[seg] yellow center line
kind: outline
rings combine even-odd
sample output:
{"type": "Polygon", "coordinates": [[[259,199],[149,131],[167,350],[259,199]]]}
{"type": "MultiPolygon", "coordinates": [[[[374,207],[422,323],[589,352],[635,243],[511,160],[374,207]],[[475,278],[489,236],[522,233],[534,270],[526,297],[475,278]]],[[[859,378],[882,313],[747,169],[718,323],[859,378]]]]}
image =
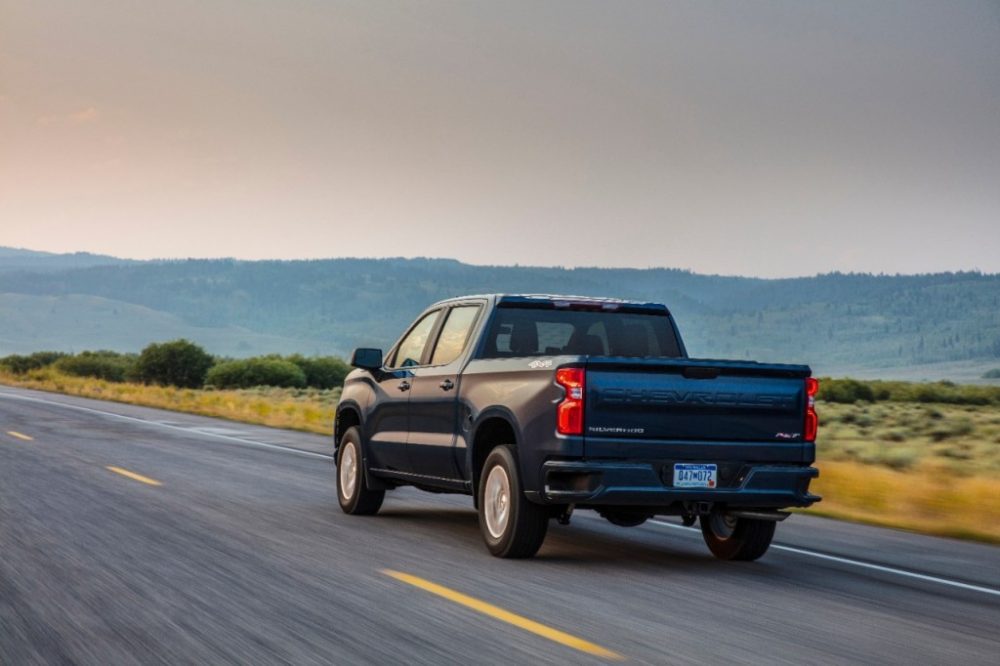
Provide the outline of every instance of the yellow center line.
{"type": "Polygon", "coordinates": [[[7,434],[12,437],[25,441],[33,441],[33,437],[14,431],[7,431],[7,434]]]}
{"type": "Polygon", "coordinates": [[[386,569],[381,572],[391,577],[486,615],[561,644],[589,654],[611,660],[622,661],[624,657],[601,646],[547,626],[480,600],[471,597],[451,589],[409,574],[386,569]]]}
{"type": "Polygon", "coordinates": [[[105,468],[110,471],[128,478],[153,486],[162,486],[161,482],[156,480],[130,471],[116,466],[108,466],[105,468]]]}

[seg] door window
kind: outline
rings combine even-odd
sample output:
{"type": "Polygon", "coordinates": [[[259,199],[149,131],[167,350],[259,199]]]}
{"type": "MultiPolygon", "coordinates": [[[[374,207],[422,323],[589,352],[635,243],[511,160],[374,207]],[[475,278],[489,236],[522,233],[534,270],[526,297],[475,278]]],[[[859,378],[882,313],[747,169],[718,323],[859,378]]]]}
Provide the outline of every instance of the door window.
{"type": "Polygon", "coordinates": [[[391,368],[400,368],[420,365],[424,349],[432,332],[440,311],[436,310],[426,315],[417,322],[397,347],[391,368]]]}
{"type": "Polygon", "coordinates": [[[467,344],[469,336],[480,309],[480,306],[458,306],[451,309],[438,339],[430,365],[442,365],[450,363],[459,357],[467,344]]]}

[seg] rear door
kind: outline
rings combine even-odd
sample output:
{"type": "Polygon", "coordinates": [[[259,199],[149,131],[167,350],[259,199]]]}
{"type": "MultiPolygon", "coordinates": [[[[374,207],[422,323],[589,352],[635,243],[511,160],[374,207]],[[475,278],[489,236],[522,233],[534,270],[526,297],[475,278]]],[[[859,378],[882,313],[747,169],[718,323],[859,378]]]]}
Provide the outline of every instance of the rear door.
{"type": "Polygon", "coordinates": [[[373,459],[372,467],[402,471],[411,471],[406,448],[409,428],[409,400],[415,373],[419,366],[443,312],[439,309],[422,315],[410,328],[395,348],[389,352],[384,369],[375,375],[377,384],[373,404],[368,416],[369,451],[373,459]]]}
{"type": "Polygon", "coordinates": [[[450,307],[444,318],[435,345],[427,353],[422,366],[413,370],[412,385],[410,389],[408,453],[411,467],[417,474],[446,479],[459,479],[460,475],[454,449],[458,427],[458,397],[461,368],[475,328],[482,315],[483,303],[464,303],[450,307]]]}

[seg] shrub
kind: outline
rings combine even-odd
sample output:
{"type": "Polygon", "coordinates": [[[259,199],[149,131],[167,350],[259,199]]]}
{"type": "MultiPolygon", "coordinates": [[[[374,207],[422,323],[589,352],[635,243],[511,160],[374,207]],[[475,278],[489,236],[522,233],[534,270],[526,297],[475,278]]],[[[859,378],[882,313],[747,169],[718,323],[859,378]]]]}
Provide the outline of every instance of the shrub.
{"type": "Polygon", "coordinates": [[[1000,368],[994,368],[985,372],[982,376],[982,378],[987,379],[1000,379],[1000,368]]]}
{"type": "Polygon", "coordinates": [[[936,403],[968,405],[984,405],[991,404],[1000,405],[1000,387],[992,386],[959,385],[948,381],[925,383],[880,380],[862,381],[851,379],[839,379],[821,378],[818,398],[829,402],[852,403],[859,400],[868,401],[882,401],[936,403]]]}
{"type": "Polygon", "coordinates": [[[940,423],[930,432],[930,438],[935,442],[940,442],[950,438],[970,436],[974,431],[975,427],[972,421],[966,417],[961,419],[947,420],[940,423]]]}
{"type": "Polygon", "coordinates": [[[882,453],[879,462],[893,469],[901,471],[914,467],[920,456],[919,450],[913,448],[899,447],[893,447],[882,453]]]}
{"type": "Polygon", "coordinates": [[[855,379],[831,379],[825,378],[820,381],[820,389],[817,397],[822,400],[833,402],[851,404],[860,400],[872,402],[876,399],[872,387],[855,379]]]}
{"type": "Polygon", "coordinates": [[[273,357],[259,357],[226,361],[218,363],[209,370],[204,384],[217,388],[250,388],[260,386],[270,386],[288,388],[301,388],[306,386],[306,375],[299,366],[289,361],[273,357]]]}
{"type": "Polygon", "coordinates": [[[40,369],[51,365],[61,358],[68,355],[61,352],[43,351],[24,356],[22,355],[10,355],[0,360],[0,365],[15,374],[25,374],[30,371],[40,369]]]}
{"type": "Polygon", "coordinates": [[[199,388],[204,385],[207,372],[214,362],[214,358],[198,345],[183,339],[168,342],[150,344],[142,351],[136,363],[135,374],[137,379],[148,384],[171,385],[184,388],[199,388]]]}
{"type": "Polygon", "coordinates": [[[322,389],[330,389],[341,387],[347,374],[351,371],[350,366],[341,359],[334,357],[314,357],[308,358],[297,354],[286,358],[286,360],[296,365],[304,372],[307,386],[322,389]]]}
{"type": "Polygon", "coordinates": [[[134,370],[136,359],[134,355],[128,355],[106,350],[93,352],[85,351],[73,356],[65,356],[55,361],[55,368],[63,373],[76,376],[96,378],[116,382],[122,382],[129,378],[134,370]]]}

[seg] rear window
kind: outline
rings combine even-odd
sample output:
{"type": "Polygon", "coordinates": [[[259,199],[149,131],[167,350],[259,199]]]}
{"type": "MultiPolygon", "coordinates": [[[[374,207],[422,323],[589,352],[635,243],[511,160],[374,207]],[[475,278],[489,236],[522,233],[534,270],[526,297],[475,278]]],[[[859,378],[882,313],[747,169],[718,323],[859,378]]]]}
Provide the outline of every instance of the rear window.
{"type": "Polygon", "coordinates": [[[483,358],[517,357],[566,354],[638,357],[679,357],[679,346],[668,316],[655,314],[646,314],[501,307],[497,309],[485,341],[483,358]]]}

